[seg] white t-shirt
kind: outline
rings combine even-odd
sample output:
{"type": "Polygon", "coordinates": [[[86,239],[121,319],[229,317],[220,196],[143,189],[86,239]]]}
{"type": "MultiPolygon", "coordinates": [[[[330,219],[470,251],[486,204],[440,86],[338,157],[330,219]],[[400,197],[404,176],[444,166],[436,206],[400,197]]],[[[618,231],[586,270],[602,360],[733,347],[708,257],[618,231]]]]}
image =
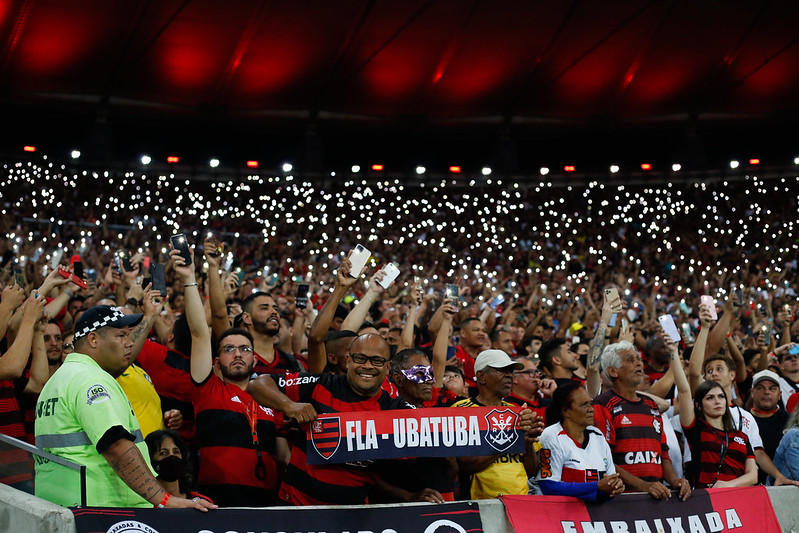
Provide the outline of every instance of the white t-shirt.
{"type": "Polygon", "coordinates": [[[609,445],[600,431],[595,426],[587,426],[586,431],[587,442],[582,445],[571,438],[565,431],[560,422],[545,428],[539,439],[542,448],[539,453],[541,467],[535,481],[548,480],[570,482],[595,482],[607,475],[615,474],[615,467],[609,445]]]}
{"type": "Polygon", "coordinates": [[[788,401],[791,395],[799,391],[799,389],[796,389],[792,386],[781,376],[779,379],[779,384],[781,392],[781,398],[783,403],[783,407],[787,408],[788,401]]]}
{"type": "Polygon", "coordinates": [[[734,428],[743,432],[747,435],[751,446],[753,450],[763,449],[763,445],[758,426],[752,414],[738,406],[730,406],[730,410],[734,428]]]}

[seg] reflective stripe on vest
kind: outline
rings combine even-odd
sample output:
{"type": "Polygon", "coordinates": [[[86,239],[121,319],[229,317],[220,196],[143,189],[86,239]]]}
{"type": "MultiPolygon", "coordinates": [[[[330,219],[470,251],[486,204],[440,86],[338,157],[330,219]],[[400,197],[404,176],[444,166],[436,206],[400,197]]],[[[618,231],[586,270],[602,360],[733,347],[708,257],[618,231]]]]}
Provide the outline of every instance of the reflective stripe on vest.
{"type": "MultiPolygon", "coordinates": [[[[67,434],[58,434],[40,435],[36,436],[36,446],[40,448],[64,448],[78,446],[87,446],[93,444],[85,432],[76,432],[67,434]]],[[[141,430],[138,429],[133,432],[134,440],[134,444],[144,441],[141,430]]]]}

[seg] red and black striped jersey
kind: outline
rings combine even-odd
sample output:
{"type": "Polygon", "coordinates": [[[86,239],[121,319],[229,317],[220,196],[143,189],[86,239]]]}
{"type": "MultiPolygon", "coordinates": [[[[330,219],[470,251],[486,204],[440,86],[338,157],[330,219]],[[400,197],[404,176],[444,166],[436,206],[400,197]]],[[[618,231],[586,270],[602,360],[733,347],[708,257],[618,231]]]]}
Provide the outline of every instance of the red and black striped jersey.
{"type": "MultiPolygon", "coordinates": [[[[280,489],[280,499],[295,505],[334,505],[367,503],[367,486],[375,484],[377,473],[364,464],[308,465],[306,457],[306,435],[304,431],[295,433],[291,436],[292,442],[291,458],[280,489]]],[[[413,407],[400,398],[392,398],[383,388],[369,398],[356,394],[349,385],[346,375],[301,373],[271,376],[281,391],[295,402],[310,403],[318,414],[342,412],[373,411],[413,407]]]]}
{"type": "MultiPolygon", "coordinates": [[[[0,380],[0,433],[25,441],[26,434],[23,422],[23,413],[18,402],[17,395],[24,387],[18,380],[17,384],[11,380],[0,380]]],[[[0,481],[5,484],[13,484],[33,480],[33,464],[26,451],[3,444],[0,448],[0,462],[3,466],[0,481]]]]}
{"type": "Polygon", "coordinates": [[[744,475],[747,458],[755,458],[753,450],[745,433],[738,430],[727,432],[713,428],[704,420],[696,418],[690,427],[683,426],[691,451],[693,459],[688,478],[695,488],[707,488],[713,485],[717,480],[729,481],[744,475]]]}
{"type": "Polygon", "coordinates": [[[611,448],[615,464],[646,482],[663,481],[663,473],[662,460],[669,460],[667,443],[662,420],[657,404],[649,398],[644,398],[636,402],[628,400],[610,390],[594,398],[594,425],[603,433],[611,448]]]}
{"type": "Polygon", "coordinates": [[[504,398],[504,401],[513,405],[520,406],[525,405],[537,414],[538,418],[544,421],[545,426],[546,424],[546,408],[551,404],[551,400],[545,398],[539,397],[534,401],[531,401],[525,398],[511,394],[504,398]]]}
{"type": "Polygon", "coordinates": [[[281,419],[271,409],[258,405],[249,393],[211,373],[205,382],[196,386],[192,399],[194,404],[200,460],[198,486],[201,493],[209,495],[219,506],[267,506],[277,504],[278,475],[275,456],[276,450],[277,424],[281,419]],[[253,440],[250,418],[256,420],[257,446],[253,440]]]}
{"type": "Polygon", "coordinates": [[[275,355],[273,361],[270,363],[262,356],[255,352],[255,364],[253,368],[253,373],[257,375],[270,374],[285,374],[297,372],[302,370],[295,356],[279,349],[275,347],[275,355]]]}

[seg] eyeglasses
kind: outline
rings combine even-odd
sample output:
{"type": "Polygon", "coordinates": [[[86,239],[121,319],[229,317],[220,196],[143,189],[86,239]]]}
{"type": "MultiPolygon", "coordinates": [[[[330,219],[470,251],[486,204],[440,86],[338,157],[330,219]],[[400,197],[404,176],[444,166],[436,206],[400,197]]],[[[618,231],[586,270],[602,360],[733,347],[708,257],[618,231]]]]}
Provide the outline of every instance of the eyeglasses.
{"type": "Polygon", "coordinates": [[[516,375],[527,375],[532,377],[539,378],[539,379],[543,377],[543,373],[539,370],[535,369],[527,369],[529,370],[518,371],[514,371],[513,374],[516,375]]]}
{"type": "Polygon", "coordinates": [[[243,354],[249,354],[253,352],[253,347],[246,345],[234,346],[236,345],[225,345],[220,348],[224,353],[229,354],[233,353],[237,350],[243,354]]]}
{"type": "Polygon", "coordinates": [[[400,371],[410,381],[417,383],[425,383],[434,380],[433,370],[433,366],[415,365],[409,369],[400,371]]]}
{"type": "Polygon", "coordinates": [[[380,356],[368,356],[362,353],[351,353],[350,358],[354,363],[359,364],[363,364],[369,361],[373,367],[377,368],[382,367],[388,362],[388,359],[380,356]]]}

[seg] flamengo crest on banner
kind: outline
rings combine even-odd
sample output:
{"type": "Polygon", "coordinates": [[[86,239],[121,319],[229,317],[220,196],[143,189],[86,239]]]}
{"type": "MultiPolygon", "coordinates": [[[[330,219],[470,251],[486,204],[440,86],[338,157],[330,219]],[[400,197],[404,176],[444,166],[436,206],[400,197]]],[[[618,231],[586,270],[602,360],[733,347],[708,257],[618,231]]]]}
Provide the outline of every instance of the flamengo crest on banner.
{"type": "Polygon", "coordinates": [[[518,433],[514,431],[518,417],[518,414],[508,409],[498,410],[494,409],[484,416],[489,425],[489,431],[486,435],[486,442],[500,452],[504,452],[510,448],[518,439],[518,433]]]}
{"type": "Polygon", "coordinates": [[[524,432],[519,427],[521,407],[488,407],[437,408],[321,414],[317,420],[307,426],[308,444],[306,450],[309,464],[324,464],[411,457],[485,456],[500,453],[524,453],[524,432]]]}
{"type": "Polygon", "coordinates": [[[311,427],[311,441],[314,447],[321,457],[327,460],[335,453],[339,446],[341,438],[340,422],[340,418],[332,415],[331,417],[321,418],[312,422],[311,427]]]}

